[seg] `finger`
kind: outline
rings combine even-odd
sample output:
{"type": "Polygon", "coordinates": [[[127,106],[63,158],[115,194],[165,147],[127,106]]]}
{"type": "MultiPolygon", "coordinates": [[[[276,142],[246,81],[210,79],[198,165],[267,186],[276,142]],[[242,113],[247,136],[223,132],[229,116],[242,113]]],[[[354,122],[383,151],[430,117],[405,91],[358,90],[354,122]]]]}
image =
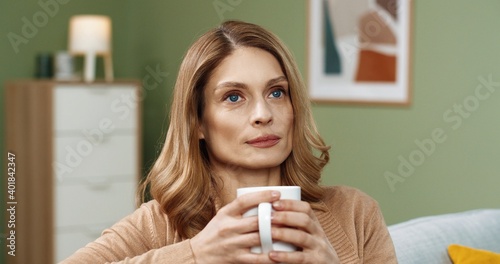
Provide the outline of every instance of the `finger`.
{"type": "Polygon", "coordinates": [[[315,215],[309,203],[302,201],[293,200],[289,200],[283,199],[285,200],[281,200],[273,202],[273,208],[277,211],[289,211],[302,212],[310,216],[315,219],[315,215]]]}
{"type": "Polygon", "coordinates": [[[250,247],[260,246],[260,237],[258,233],[259,232],[251,232],[253,233],[248,233],[232,237],[227,240],[227,243],[233,247],[231,248],[238,248],[243,249],[246,253],[250,252],[250,247]]]}
{"type": "Polygon", "coordinates": [[[303,252],[299,251],[291,252],[287,252],[273,251],[269,253],[269,258],[274,261],[280,263],[287,263],[291,264],[296,263],[313,263],[314,260],[306,258],[306,254],[303,252]],[[308,262],[305,261],[308,260],[308,262]]]}
{"type": "Polygon", "coordinates": [[[244,263],[253,264],[257,263],[264,264],[276,264],[276,262],[271,259],[268,254],[257,254],[249,252],[244,254],[240,254],[237,258],[237,263],[244,263]]]}
{"type": "Polygon", "coordinates": [[[242,234],[256,232],[259,230],[258,223],[258,217],[256,216],[251,216],[246,218],[234,219],[231,223],[225,224],[227,225],[220,227],[223,229],[232,230],[235,231],[231,233],[242,234]]]}
{"type": "Polygon", "coordinates": [[[323,233],[321,226],[315,217],[313,218],[307,214],[302,212],[284,211],[274,212],[271,221],[273,225],[280,226],[284,226],[296,228],[305,231],[314,235],[318,235],[323,233]]]}
{"type": "Polygon", "coordinates": [[[268,202],[272,203],[280,199],[280,192],[276,191],[261,191],[263,192],[258,192],[245,194],[237,198],[233,201],[221,209],[222,210],[229,215],[235,216],[237,215],[241,215],[250,209],[255,207],[259,204],[263,202],[268,202]]]}
{"type": "Polygon", "coordinates": [[[258,233],[249,233],[227,239],[216,248],[214,253],[225,257],[226,261],[220,261],[216,263],[269,263],[275,263],[265,254],[255,254],[250,251],[251,247],[258,246],[260,245],[260,241],[258,233]]]}
{"type": "Polygon", "coordinates": [[[335,250],[328,241],[326,237],[322,239],[319,237],[310,235],[303,231],[294,229],[278,228],[273,231],[273,239],[278,238],[284,242],[290,243],[302,248],[300,251],[289,252],[273,251],[269,253],[271,259],[280,263],[319,263],[321,259],[322,261],[328,260],[328,263],[339,263],[338,256],[335,250]]]}
{"type": "Polygon", "coordinates": [[[273,227],[271,231],[273,241],[279,241],[292,244],[300,248],[313,248],[315,244],[315,239],[313,235],[302,230],[286,227],[273,227]]]}

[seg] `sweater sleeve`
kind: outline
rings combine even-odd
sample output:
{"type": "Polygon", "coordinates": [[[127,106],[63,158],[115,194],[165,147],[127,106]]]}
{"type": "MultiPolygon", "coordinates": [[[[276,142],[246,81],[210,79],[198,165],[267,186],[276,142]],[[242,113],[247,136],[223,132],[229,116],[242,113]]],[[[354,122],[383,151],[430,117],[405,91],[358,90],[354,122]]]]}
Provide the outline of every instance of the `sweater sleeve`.
{"type": "Polygon", "coordinates": [[[364,231],[364,239],[363,263],[376,263],[397,264],[394,246],[383,217],[377,203],[375,202],[371,212],[366,220],[364,231]]]}
{"type": "Polygon", "coordinates": [[[98,263],[185,263],[187,264],[195,263],[189,240],[179,241],[175,237],[175,233],[170,230],[166,216],[159,209],[159,205],[154,201],[144,204],[132,214],[126,217],[102,233],[101,237],[75,252],[73,255],[61,262],[63,264],[98,263]]]}

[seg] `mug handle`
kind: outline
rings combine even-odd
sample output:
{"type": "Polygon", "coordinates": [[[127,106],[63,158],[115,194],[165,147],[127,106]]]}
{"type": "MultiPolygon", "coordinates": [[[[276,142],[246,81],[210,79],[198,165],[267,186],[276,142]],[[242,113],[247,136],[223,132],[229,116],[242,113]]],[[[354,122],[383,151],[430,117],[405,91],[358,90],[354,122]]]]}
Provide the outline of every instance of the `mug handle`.
{"type": "Polygon", "coordinates": [[[273,244],[271,232],[271,217],[272,207],[271,203],[260,203],[258,207],[258,219],[259,231],[262,253],[267,254],[273,250],[273,244]]]}

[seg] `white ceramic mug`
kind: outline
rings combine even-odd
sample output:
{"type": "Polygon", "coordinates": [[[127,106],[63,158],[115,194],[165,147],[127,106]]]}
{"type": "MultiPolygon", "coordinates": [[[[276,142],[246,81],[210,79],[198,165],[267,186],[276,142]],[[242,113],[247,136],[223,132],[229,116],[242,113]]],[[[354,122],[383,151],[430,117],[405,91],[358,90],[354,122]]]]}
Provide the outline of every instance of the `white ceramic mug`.
{"type": "MultiPolygon", "coordinates": [[[[263,253],[267,254],[271,251],[285,251],[290,252],[298,250],[294,245],[278,241],[274,242],[272,241],[271,228],[271,222],[272,204],[267,202],[259,203],[259,206],[251,209],[242,216],[246,217],[258,215],[259,232],[261,243],[261,247],[252,247],[251,252],[256,253],[263,253]]],[[[262,186],[260,187],[249,187],[237,189],[237,195],[238,197],[245,194],[270,190],[278,191],[281,193],[280,200],[301,200],[301,190],[299,186],[262,186]]]]}

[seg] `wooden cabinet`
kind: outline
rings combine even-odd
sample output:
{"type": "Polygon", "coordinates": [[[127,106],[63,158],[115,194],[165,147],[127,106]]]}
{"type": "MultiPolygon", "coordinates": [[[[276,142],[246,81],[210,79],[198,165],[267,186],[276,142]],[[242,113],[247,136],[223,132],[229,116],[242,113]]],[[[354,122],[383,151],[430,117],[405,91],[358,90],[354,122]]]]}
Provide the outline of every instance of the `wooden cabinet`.
{"type": "Polygon", "coordinates": [[[65,83],[46,81],[13,81],[7,83],[5,95],[6,117],[6,150],[16,155],[16,225],[14,229],[16,234],[16,257],[6,257],[8,263],[54,263],[60,261],[87,243],[96,239],[103,230],[135,210],[135,193],[141,170],[141,130],[139,86],[137,82],[130,81],[86,84],[82,83],[65,83]]]}

